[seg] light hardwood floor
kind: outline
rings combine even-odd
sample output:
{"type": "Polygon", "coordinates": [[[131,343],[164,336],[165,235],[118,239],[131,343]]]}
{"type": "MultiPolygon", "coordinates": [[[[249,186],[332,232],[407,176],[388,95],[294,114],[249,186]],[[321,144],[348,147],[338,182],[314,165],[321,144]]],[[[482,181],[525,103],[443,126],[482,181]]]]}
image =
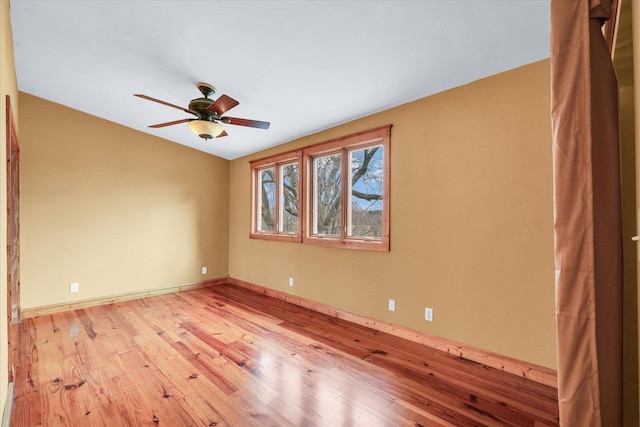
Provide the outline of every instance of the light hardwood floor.
{"type": "Polygon", "coordinates": [[[16,363],[15,394],[11,426],[438,426],[558,426],[558,409],[556,389],[373,330],[229,285],[222,285],[178,293],[162,295],[24,320],[18,327],[19,340],[14,355],[16,363]]]}

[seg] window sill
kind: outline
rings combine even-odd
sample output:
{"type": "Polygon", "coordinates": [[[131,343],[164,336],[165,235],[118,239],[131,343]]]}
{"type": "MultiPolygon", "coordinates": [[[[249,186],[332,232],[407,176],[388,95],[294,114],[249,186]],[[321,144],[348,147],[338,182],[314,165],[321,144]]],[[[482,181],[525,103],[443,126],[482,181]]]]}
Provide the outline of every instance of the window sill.
{"type": "Polygon", "coordinates": [[[302,242],[301,236],[298,234],[290,235],[286,234],[282,234],[250,233],[249,237],[252,239],[262,240],[277,241],[300,243],[302,242]]]}
{"type": "Polygon", "coordinates": [[[332,247],[350,249],[386,252],[390,252],[390,247],[389,242],[381,239],[377,240],[353,239],[344,239],[329,237],[321,237],[312,236],[302,238],[302,243],[315,245],[332,247]]]}

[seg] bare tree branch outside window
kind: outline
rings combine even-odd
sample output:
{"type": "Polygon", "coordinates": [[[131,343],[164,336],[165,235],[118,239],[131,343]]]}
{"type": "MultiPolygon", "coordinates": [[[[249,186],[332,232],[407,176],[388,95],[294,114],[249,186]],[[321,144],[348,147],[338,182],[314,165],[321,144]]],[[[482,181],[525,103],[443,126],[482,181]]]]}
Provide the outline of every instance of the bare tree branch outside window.
{"type": "Polygon", "coordinates": [[[270,169],[261,170],[259,174],[261,194],[260,197],[260,205],[261,231],[274,231],[275,227],[275,196],[276,192],[275,173],[275,168],[268,168],[270,169]]]}
{"type": "MultiPolygon", "coordinates": [[[[349,222],[348,237],[365,237],[378,238],[382,237],[383,181],[383,150],[380,145],[363,149],[351,151],[349,155],[351,166],[349,211],[348,216],[349,222]]],[[[314,158],[314,191],[316,215],[315,220],[315,233],[323,235],[340,235],[341,217],[341,168],[342,154],[335,154],[328,156],[314,158]]]]}
{"type": "Polygon", "coordinates": [[[350,152],[352,174],[350,186],[351,192],[348,235],[356,237],[382,238],[383,180],[383,150],[381,145],[360,150],[350,152]]]}
{"type": "Polygon", "coordinates": [[[341,209],[341,154],[333,155],[315,158],[313,162],[314,168],[314,196],[315,216],[314,233],[322,235],[340,235],[341,209]]]}
{"type": "Polygon", "coordinates": [[[299,228],[298,197],[298,191],[299,173],[298,162],[281,166],[280,171],[282,187],[280,195],[281,205],[280,213],[282,217],[279,231],[287,233],[297,233],[299,228]]]}

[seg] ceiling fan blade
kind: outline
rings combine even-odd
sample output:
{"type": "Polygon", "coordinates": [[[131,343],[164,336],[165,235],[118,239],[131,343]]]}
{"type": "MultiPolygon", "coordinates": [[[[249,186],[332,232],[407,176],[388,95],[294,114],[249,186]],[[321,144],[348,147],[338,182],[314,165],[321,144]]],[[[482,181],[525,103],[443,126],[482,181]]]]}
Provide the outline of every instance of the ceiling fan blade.
{"type": "Polygon", "coordinates": [[[134,94],[134,96],[149,100],[155,102],[171,107],[182,110],[183,111],[187,113],[192,114],[197,116],[197,113],[193,111],[186,108],[175,105],[161,100],[157,99],[141,94],[134,94]]]}
{"type": "Polygon", "coordinates": [[[217,116],[221,116],[222,114],[240,104],[238,101],[228,96],[223,94],[207,108],[207,111],[215,113],[217,116]]]}
{"type": "Polygon", "coordinates": [[[228,124],[258,128],[263,129],[268,129],[270,125],[270,122],[267,122],[247,119],[231,117],[222,117],[221,120],[223,123],[228,124]]]}
{"type": "Polygon", "coordinates": [[[218,138],[223,137],[228,135],[228,133],[227,132],[223,130],[216,138],[218,138]]]}
{"type": "Polygon", "coordinates": [[[171,121],[173,122],[168,122],[152,125],[148,126],[151,128],[159,128],[169,126],[186,122],[188,122],[193,119],[180,119],[182,120],[171,121]]]}

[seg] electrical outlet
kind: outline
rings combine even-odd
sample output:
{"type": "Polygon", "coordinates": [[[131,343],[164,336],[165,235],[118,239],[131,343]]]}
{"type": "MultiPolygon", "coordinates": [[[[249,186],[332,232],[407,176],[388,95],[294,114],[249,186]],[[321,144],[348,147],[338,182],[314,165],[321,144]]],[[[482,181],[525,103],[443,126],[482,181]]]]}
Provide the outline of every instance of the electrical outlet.
{"type": "Polygon", "coordinates": [[[79,292],[79,283],[78,283],[75,282],[70,284],[70,292],[73,293],[79,292]]]}
{"type": "Polygon", "coordinates": [[[205,266],[203,267],[202,267],[201,271],[203,275],[207,274],[208,270],[206,266],[205,266]]]}
{"type": "Polygon", "coordinates": [[[395,300],[391,299],[389,299],[388,302],[388,310],[392,312],[396,311],[395,310],[395,300]]]}
{"type": "Polygon", "coordinates": [[[431,322],[433,322],[433,309],[431,308],[425,307],[425,320],[431,322]]]}
{"type": "Polygon", "coordinates": [[[289,286],[292,287],[294,286],[294,281],[293,277],[290,277],[289,280],[289,286]]]}

